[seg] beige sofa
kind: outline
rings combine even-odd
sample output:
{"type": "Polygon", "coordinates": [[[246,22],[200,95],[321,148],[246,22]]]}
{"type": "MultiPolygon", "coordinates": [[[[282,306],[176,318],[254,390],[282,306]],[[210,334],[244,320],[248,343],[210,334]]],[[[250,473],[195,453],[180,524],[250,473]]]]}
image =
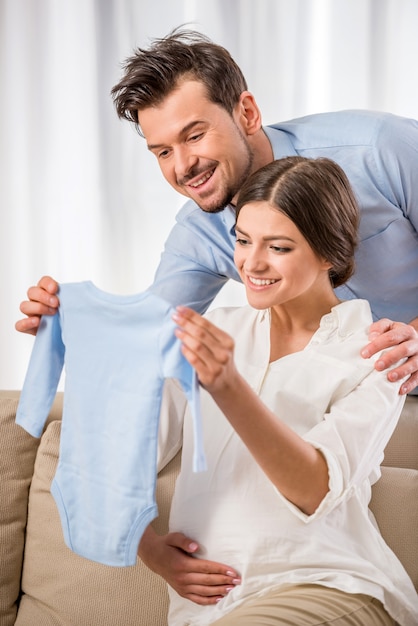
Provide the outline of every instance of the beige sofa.
{"type": "MultiPolygon", "coordinates": [[[[0,390],[0,626],[164,626],[166,622],[167,598],[165,584],[140,562],[130,568],[112,568],[88,561],[72,553],[64,544],[55,503],[49,491],[58,457],[62,395],[58,393],[42,439],[35,440],[14,423],[19,393],[0,390]]],[[[386,540],[402,561],[418,590],[418,398],[409,398],[398,426],[387,449],[381,479],[374,487],[371,506],[386,540]]],[[[157,496],[160,514],[154,525],[158,532],[165,533],[171,494],[179,464],[179,454],[158,477],[157,496]]]]}

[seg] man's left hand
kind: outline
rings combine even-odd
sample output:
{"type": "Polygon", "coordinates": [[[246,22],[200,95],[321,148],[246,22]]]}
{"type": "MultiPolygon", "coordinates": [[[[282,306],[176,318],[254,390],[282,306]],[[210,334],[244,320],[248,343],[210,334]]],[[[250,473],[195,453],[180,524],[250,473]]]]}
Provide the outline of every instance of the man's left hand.
{"type": "Polygon", "coordinates": [[[380,351],[388,349],[376,362],[375,367],[378,371],[382,371],[402,361],[402,363],[388,372],[388,380],[395,382],[405,378],[398,393],[404,395],[412,391],[418,384],[418,330],[418,317],[409,324],[383,319],[371,324],[369,335],[370,343],[366,345],[361,354],[365,359],[380,351]]]}

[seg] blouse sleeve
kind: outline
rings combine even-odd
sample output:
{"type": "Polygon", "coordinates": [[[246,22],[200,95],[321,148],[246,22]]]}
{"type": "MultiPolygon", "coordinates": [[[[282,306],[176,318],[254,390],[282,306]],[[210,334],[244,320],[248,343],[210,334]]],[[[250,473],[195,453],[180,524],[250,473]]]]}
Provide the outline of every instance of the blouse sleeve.
{"type": "Polygon", "coordinates": [[[302,437],[323,453],[327,463],[329,475],[329,490],[322,502],[312,515],[307,515],[286,499],[287,504],[300,519],[309,522],[326,515],[343,501],[348,499],[357,491],[363,491],[365,486],[370,494],[370,487],[380,476],[380,468],[384,455],[384,450],[396,426],[405,401],[405,396],[398,395],[399,385],[389,382],[385,372],[379,372],[373,369],[351,392],[331,405],[323,420],[302,437]]]}

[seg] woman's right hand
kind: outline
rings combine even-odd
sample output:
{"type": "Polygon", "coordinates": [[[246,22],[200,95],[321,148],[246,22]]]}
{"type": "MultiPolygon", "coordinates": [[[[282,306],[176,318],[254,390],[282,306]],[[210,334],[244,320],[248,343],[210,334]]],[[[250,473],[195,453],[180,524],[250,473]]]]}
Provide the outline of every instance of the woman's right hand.
{"type": "Polygon", "coordinates": [[[153,571],[163,577],[170,586],[181,596],[200,605],[208,605],[215,604],[221,599],[241,581],[239,575],[229,566],[197,557],[200,549],[197,543],[183,534],[178,532],[160,536],[149,526],[144,533],[139,546],[138,554],[143,562],[153,571]]]}
{"type": "Polygon", "coordinates": [[[24,301],[20,304],[20,310],[26,317],[16,322],[15,327],[17,331],[29,334],[36,335],[40,322],[41,315],[54,315],[57,311],[59,304],[59,300],[56,294],[59,286],[57,282],[52,278],[48,276],[44,276],[40,280],[37,285],[29,288],[27,292],[28,300],[24,301]]]}

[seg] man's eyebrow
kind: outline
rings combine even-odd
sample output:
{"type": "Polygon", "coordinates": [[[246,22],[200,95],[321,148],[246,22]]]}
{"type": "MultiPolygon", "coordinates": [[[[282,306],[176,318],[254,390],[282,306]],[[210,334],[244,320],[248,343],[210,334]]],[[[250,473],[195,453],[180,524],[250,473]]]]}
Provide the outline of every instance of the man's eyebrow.
{"type": "MultiPolygon", "coordinates": [[[[183,136],[191,131],[194,127],[205,123],[204,120],[194,120],[187,124],[180,130],[179,135],[180,136],[184,135],[183,136]]],[[[147,142],[147,147],[150,151],[154,150],[159,149],[165,146],[167,144],[148,144],[147,142]]]]}

